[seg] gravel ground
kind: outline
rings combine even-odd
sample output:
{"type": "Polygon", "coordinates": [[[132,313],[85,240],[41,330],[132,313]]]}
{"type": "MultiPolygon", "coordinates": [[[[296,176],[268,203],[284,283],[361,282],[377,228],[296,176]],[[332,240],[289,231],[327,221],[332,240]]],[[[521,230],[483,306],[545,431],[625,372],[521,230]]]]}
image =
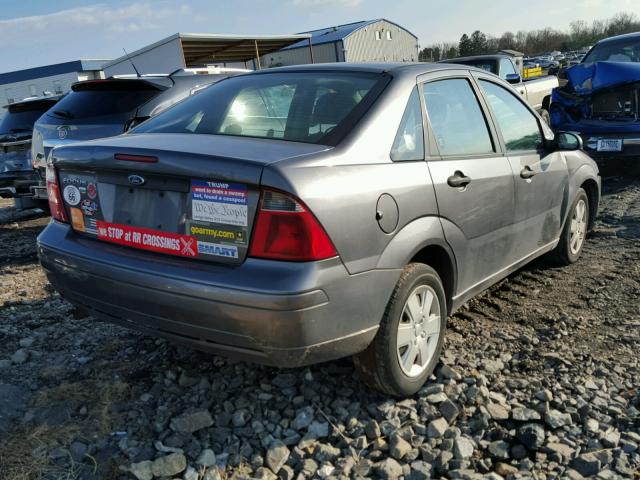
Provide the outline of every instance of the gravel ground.
{"type": "Polygon", "coordinates": [[[186,480],[236,478],[289,479],[357,477],[419,479],[440,478],[640,478],[640,181],[635,178],[606,177],[601,215],[578,264],[559,269],[540,259],[474,299],[450,319],[444,360],[436,375],[416,396],[400,401],[372,393],[357,380],[349,359],[298,370],[280,370],[212,357],[81,316],[49,286],[37,262],[34,240],[49,220],[35,211],[17,212],[5,201],[0,204],[0,478],[130,479],[179,478],[186,480]]]}

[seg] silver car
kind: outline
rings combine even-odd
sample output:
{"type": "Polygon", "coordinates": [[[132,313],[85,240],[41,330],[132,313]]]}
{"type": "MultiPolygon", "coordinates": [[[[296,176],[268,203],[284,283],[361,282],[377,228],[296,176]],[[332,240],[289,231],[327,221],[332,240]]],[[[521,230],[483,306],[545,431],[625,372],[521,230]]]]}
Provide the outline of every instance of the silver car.
{"type": "Polygon", "coordinates": [[[491,74],[467,66],[438,64],[328,64],[273,69],[226,79],[121,136],[55,148],[46,175],[53,219],[37,240],[40,260],[53,286],[71,302],[93,315],[203,350],[282,367],[294,367],[354,355],[357,369],[368,384],[394,396],[416,393],[433,371],[442,349],[447,317],[466,301],[536,257],[549,252],[563,264],[577,261],[599,205],[600,183],[597,167],[581,150],[580,138],[570,133],[554,134],[508,84],[491,74]]]}

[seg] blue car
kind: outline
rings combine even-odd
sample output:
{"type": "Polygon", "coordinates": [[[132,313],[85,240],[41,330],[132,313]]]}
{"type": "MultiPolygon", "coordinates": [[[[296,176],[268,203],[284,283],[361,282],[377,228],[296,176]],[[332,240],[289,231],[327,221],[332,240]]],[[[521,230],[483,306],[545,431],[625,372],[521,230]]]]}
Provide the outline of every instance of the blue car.
{"type": "Polygon", "coordinates": [[[604,39],[596,44],[579,64],[566,70],[567,84],[554,90],[552,95],[551,116],[551,127],[557,131],[571,131],[579,133],[583,140],[585,151],[597,159],[640,155],[640,32],[604,39]]]}

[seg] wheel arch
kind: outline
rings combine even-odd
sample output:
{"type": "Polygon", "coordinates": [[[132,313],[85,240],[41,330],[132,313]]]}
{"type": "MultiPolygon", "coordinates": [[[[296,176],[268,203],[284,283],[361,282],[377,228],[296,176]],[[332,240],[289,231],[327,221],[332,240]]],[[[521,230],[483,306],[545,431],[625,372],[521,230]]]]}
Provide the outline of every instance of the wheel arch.
{"type": "Polygon", "coordinates": [[[562,221],[561,229],[567,220],[569,208],[573,202],[579,188],[584,188],[589,200],[590,215],[589,228],[592,228],[597,213],[600,197],[600,185],[597,167],[594,162],[581,151],[576,152],[566,152],[565,157],[570,174],[568,188],[566,188],[561,211],[562,221]]]}
{"type": "Polygon", "coordinates": [[[589,204],[589,217],[588,230],[592,230],[594,226],[597,214],[599,202],[599,198],[600,194],[597,182],[593,178],[588,178],[579,186],[586,191],[589,204]]]}
{"type": "Polygon", "coordinates": [[[454,252],[445,239],[441,219],[436,216],[426,216],[411,221],[398,231],[387,245],[378,261],[377,268],[387,268],[402,269],[411,262],[419,262],[424,263],[434,268],[441,277],[447,298],[447,310],[450,314],[452,307],[452,299],[455,295],[457,286],[457,266],[454,252]]]}
{"type": "Polygon", "coordinates": [[[453,260],[450,255],[450,252],[446,250],[443,246],[436,244],[429,244],[420,249],[410,260],[409,263],[422,263],[427,265],[435,270],[442,281],[445,293],[447,306],[447,312],[449,315],[452,311],[452,302],[455,294],[456,282],[456,272],[453,260]]]}

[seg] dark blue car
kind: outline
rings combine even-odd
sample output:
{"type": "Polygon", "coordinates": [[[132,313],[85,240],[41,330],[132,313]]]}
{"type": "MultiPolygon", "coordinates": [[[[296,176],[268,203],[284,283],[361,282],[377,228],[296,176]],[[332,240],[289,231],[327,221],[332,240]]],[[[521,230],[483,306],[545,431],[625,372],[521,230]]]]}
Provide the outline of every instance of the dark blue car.
{"type": "Polygon", "coordinates": [[[583,140],[585,151],[595,158],[630,156],[640,155],[640,32],[603,39],[597,43],[585,57],[581,63],[566,70],[567,84],[554,90],[552,95],[551,116],[551,125],[555,131],[571,131],[579,133],[583,140]]]}

